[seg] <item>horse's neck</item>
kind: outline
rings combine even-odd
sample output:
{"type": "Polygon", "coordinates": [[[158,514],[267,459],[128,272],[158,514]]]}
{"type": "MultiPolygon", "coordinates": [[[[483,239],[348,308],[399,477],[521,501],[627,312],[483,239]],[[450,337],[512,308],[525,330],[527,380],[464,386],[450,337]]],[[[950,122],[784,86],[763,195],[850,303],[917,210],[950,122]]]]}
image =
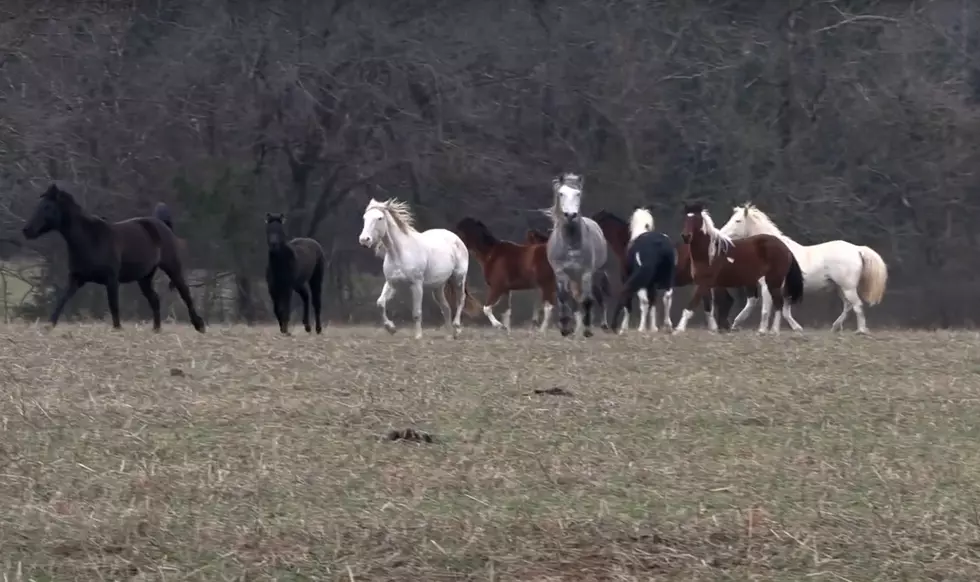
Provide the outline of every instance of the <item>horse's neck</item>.
{"type": "Polygon", "coordinates": [[[289,264],[294,258],[295,254],[291,247],[286,243],[274,247],[270,246],[268,252],[270,263],[276,266],[284,266],[289,264]]]}
{"type": "Polygon", "coordinates": [[[780,231],[773,225],[762,220],[756,220],[753,234],[766,234],[781,239],[787,246],[800,248],[801,245],[780,231]]]}
{"type": "Polygon", "coordinates": [[[415,237],[412,233],[407,233],[403,232],[389,219],[385,235],[382,240],[382,243],[385,248],[387,256],[395,260],[402,261],[411,257],[414,250],[420,247],[415,237]]]}
{"type": "Polygon", "coordinates": [[[554,226],[556,229],[561,228],[560,232],[564,241],[569,248],[573,250],[581,250],[583,242],[583,231],[586,226],[582,220],[579,219],[573,222],[563,222],[559,225],[554,226]]]}
{"type": "Polygon", "coordinates": [[[72,255],[84,248],[89,248],[93,239],[98,236],[103,229],[108,226],[107,222],[83,212],[78,212],[73,214],[67,225],[64,225],[58,229],[68,245],[68,253],[72,255]]]}

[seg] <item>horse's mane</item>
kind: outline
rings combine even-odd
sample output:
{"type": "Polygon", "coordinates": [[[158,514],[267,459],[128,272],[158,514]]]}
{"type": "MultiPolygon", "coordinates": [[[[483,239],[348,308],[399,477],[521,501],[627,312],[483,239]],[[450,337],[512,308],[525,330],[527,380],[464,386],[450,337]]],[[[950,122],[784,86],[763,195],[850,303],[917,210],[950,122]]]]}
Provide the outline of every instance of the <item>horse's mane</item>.
{"type": "Polygon", "coordinates": [[[473,229],[469,231],[484,243],[491,247],[497,244],[499,240],[485,224],[478,219],[471,217],[465,217],[457,223],[457,231],[473,229]]]}
{"type": "Polygon", "coordinates": [[[81,205],[77,202],[72,194],[66,191],[61,189],[55,184],[51,184],[47,190],[41,195],[42,198],[46,198],[66,207],[84,214],[85,212],[81,205]]]}
{"type": "Polygon", "coordinates": [[[702,208],[701,213],[704,230],[709,237],[710,241],[709,250],[709,263],[719,251],[726,252],[734,246],[734,241],[727,235],[716,228],[712,218],[707,210],[702,208]]]}
{"type": "Polygon", "coordinates": [[[393,198],[382,202],[374,199],[369,202],[367,209],[377,208],[386,213],[403,233],[408,234],[415,231],[414,224],[414,217],[408,203],[393,198]]]}
{"type": "Polygon", "coordinates": [[[774,232],[775,235],[782,236],[783,234],[778,227],[767,214],[750,202],[746,202],[741,208],[743,209],[746,215],[746,219],[762,223],[774,232]]]}
{"type": "Polygon", "coordinates": [[[602,209],[592,217],[597,223],[601,221],[610,221],[615,223],[620,226],[628,228],[628,224],[625,220],[614,214],[604,209],[602,209]]]}

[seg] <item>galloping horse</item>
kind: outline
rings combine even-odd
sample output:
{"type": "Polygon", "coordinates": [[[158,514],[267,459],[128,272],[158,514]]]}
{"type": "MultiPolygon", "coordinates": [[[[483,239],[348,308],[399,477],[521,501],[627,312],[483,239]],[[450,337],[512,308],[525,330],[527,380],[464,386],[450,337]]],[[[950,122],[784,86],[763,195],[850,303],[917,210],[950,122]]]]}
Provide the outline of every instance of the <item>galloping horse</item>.
{"type": "MultiPolygon", "coordinates": [[[[584,179],[580,175],[565,173],[553,180],[554,199],[552,207],[546,211],[552,220],[553,226],[547,244],[547,257],[555,273],[556,279],[559,329],[565,338],[582,327],[584,337],[592,337],[592,308],[597,299],[593,290],[593,282],[596,276],[604,276],[604,268],[607,261],[607,243],[599,226],[591,219],[580,215],[584,179]],[[574,284],[582,298],[582,309],[579,309],[578,300],[572,288],[574,284]],[[574,313],[575,328],[571,327],[574,313]]],[[[602,310],[601,293],[597,298],[602,310]]]]}
{"type": "Polygon", "coordinates": [[[54,327],[67,303],[86,283],[105,285],[113,328],[121,328],[118,293],[120,284],[137,282],[153,313],[153,329],[158,332],[161,327],[160,299],[153,287],[153,278],[158,268],[166,274],[186,305],[194,328],[199,332],[205,332],[205,323],[196,311],[183,274],[177,237],[171,229],[172,221],[166,205],[158,204],[152,217],[137,217],[113,223],[87,213],[77,202],[72,195],[52,184],[42,195],[32,216],[23,228],[25,238],[32,240],[55,230],[66,240],[69,258],[69,272],[68,285],[55,307],[49,322],[54,327]]]}
{"type": "MultiPolygon", "coordinates": [[[[694,283],[697,287],[693,296],[683,312],[675,333],[684,331],[699,300],[715,287],[745,287],[754,284],[763,278],[773,299],[774,315],[772,326],[772,333],[779,333],[781,318],[790,305],[784,302],[784,292],[790,303],[799,302],[803,294],[803,276],[799,264],[788,247],[779,238],[769,235],[758,235],[735,241],[718,231],[708,213],[700,203],[685,206],[686,217],[681,237],[690,248],[694,283]]],[[[759,329],[759,333],[765,333],[769,314],[764,309],[759,329]]],[[[708,310],[707,315],[710,330],[716,331],[718,326],[708,310]]],[[[788,320],[795,331],[800,329],[793,321],[788,320]]]]}
{"type": "MultiPolygon", "coordinates": [[[[612,291],[608,275],[605,271],[599,271],[593,281],[593,294],[597,299],[601,318],[600,328],[604,330],[609,330],[608,318],[604,306],[604,298],[612,298],[612,291]]],[[[546,244],[550,236],[534,229],[527,229],[525,239],[529,244],[546,244]]],[[[542,319],[547,322],[547,316],[542,319]]]]}
{"type": "MultiPolygon", "coordinates": [[[[482,310],[494,327],[509,330],[511,323],[511,292],[519,290],[540,289],[544,313],[539,330],[545,331],[555,298],[555,275],[547,259],[545,246],[542,241],[522,244],[497,239],[483,222],[475,218],[467,217],[457,223],[455,230],[470,251],[474,253],[483,270],[484,278],[489,288],[487,299],[482,310]],[[507,307],[503,315],[503,322],[497,320],[492,310],[505,295],[507,299],[507,307]]],[[[527,231],[530,239],[532,231],[527,231]]]]}
{"type": "Polygon", "coordinates": [[[274,311],[282,334],[289,335],[288,329],[291,310],[291,298],[294,291],[299,295],[303,303],[303,321],[305,330],[311,333],[310,312],[310,305],[312,301],[317,335],[322,332],[321,317],[322,284],[324,276],[326,261],[321,245],[313,239],[301,237],[287,241],[284,226],[285,216],[280,213],[266,213],[266,237],[268,249],[268,260],[266,272],[267,285],[274,311]]]}
{"type": "MultiPolygon", "coordinates": [[[[601,227],[610,247],[617,256],[624,269],[627,262],[626,255],[626,250],[630,240],[630,228],[626,221],[616,215],[605,210],[601,210],[592,217],[601,227]]],[[[713,293],[717,323],[724,328],[728,329],[728,315],[733,304],[733,300],[727,289],[718,288],[703,299],[705,312],[712,311],[712,295],[713,293]]],[[[675,250],[677,254],[677,263],[675,271],[674,288],[685,287],[693,282],[690,260],[690,248],[682,241],[678,241],[675,245],[675,250]]],[[[758,286],[744,289],[745,293],[754,297],[758,292],[758,286]]]]}
{"type": "Polygon", "coordinates": [[[657,331],[656,316],[656,301],[658,291],[663,291],[664,328],[668,331],[672,330],[672,325],[670,312],[677,258],[673,245],[666,235],[654,231],[654,219],[651,212],[644,208],[636,208],[630,218],[630,242],[627,250],[626,275],[618,306],[614,312],[613,328],[616,328],[618,317],[623,316],[619,334],[625,333],[628,326],[633,294],[638,297],[640,310],[639,322],[637,330],[641,332],[646,331],[648,314],[650,331],[657,331]]]}
{"type": "MultiPolygon", "coordinates": [[[[732,215],[721,231],[735,240],[758,234],[766,234],[778,237],[789,247],[799,262],[804,273],[805,286],[808,292],[836,287],[843,303],[843,310],[832,326],[833,332],[841,330],[849,312],[853,309],[857,322],[857,333],[868,333],[862,300],[873,306],[880,302],[885,291],[888,276],[886,264],[878,253],[866,246],[859,246],[843,240],[837,240],[811,245],[802,245],[782,233],[766,214],[747,201],[743,206],[735,206],[732,215]]],[[[755,303],[752,299],[735,319],[733,327],[749,316],[755,303]]],[[[769,300],[768,295],[763,295],[763,310],[769,300]]],[[[787,309],[786,317],[789,321],[792,317],[787,309]]]]}
{"type": "Polygon", "coordinates": [[[414,219],[406,202],[390,199],[383,202],[371,199],[363,216],[363,228],[358,240],[360,244],[374,250],[376,255],[384,257],[383,270],[386,280],[377,302],[385,329],[393,334],[396,330],[394,323],[388,318],[386,304],[395,295],[395,286],[409,286],[412,296],[412,313],[415,326],[415,339],[422,339],[422,298],[425,287],[432,288],[432,293],[444,317],[446,327],[452,327],[452,336],[457,338],[461,330],[461,316],[465,305],[471,308],[468,312],[472,317],[479,313],[479,302],[469,294],[466,284],[469,261],[468,248],[457,235],[449,230],[436,228],[420,232],[413,227],[414,219]],[[452,290],[457,302],[455,318],[446,295],[448,289],[452,290]]]}

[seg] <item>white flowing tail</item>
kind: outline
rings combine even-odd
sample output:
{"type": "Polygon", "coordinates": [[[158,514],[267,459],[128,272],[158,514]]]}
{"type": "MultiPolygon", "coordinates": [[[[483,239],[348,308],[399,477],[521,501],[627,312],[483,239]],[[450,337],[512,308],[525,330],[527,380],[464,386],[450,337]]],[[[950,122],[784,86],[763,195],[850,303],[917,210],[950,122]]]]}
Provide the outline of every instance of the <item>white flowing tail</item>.
{"type": "Polygon", "coordinates": [[[879,304],[884,294],[888,276],[886,264],[880,255],[872,249],[866,246],[860,246],[859,250],[862,260],[863,266],[858,285],[858,292],[862,299],[870,305],[879,304]]]}

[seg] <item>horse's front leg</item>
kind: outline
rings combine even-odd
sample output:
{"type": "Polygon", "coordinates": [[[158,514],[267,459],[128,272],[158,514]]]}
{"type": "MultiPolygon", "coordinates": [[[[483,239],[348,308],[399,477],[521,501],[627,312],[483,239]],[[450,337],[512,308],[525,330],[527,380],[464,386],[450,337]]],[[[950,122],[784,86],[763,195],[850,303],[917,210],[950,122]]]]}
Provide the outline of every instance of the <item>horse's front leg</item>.
{"type": "MultiPolygon", "coordinates": [[[[697,284],[695,291],[682,313],[681,318],[673,332],[675,334],[686,331],[687,324],[693,315],[695,309],[703,298],[711,292],[711,287],[701,284],[697,284]]],[[[709,320],[711,320],[710,310],[707,314],[709,320]]],[[[712,321],[716,330],[717,328],[717,323],[712,321]]]]}
{"type": "Polygon", "coordinates": [[[422,335],[422,311],[423,285],[422,280],[412,282],[411,286],[412,304],[412,313],[415,329],[414,339],[421,339],[422,335]]]}
{"type": "Polygon", "coordinates": [[[390,282],[386,281],[378,298],[376,303],[381,312],[382,322],[384,327],[389,333],[394,334],[396,330],[395,324],[389,319],[386,308],[387,302],[395,295],[395,288],[390,282]]]}
{"type": "Polygon", "coordinates": [[[730,328],[731,331],[736,331],[743,322],[750,316],[758,301],[759,290],[763,288],[761,282],[760,285],[746,296],[746,303],[742,310],[737,315],[730,328]]]}
{"type": "Polygon", "coordinates": [[[67,303],[85,283],[74,276],[69,276],[68,286],[58,301],[51,315],[49,322],[52,327],[56,326],[61,314],[67,303]]]}
{"type": "Polygon", "coordinates": [[[588,338],[593,336],[592,325],[593,313],[592,313],[595,302],[595,295],[593,291],[593,275],[590,273],[584,273],[581,279],[581,292],[583,295],[583,299],[581,303],[582,308],[579,311],[577,319],[577,327],[583,327],[583,335],[588,338]]]}
{"type": "Polygon", "coordinates": [[[570,290],[570,284],[566,276],[557,280],[556,289],[556,297],[558,312],[558,322],[560,333],[564,338],[575,332],[573,321],[575,316],[573,305],[574,299],[570,290]]]}

